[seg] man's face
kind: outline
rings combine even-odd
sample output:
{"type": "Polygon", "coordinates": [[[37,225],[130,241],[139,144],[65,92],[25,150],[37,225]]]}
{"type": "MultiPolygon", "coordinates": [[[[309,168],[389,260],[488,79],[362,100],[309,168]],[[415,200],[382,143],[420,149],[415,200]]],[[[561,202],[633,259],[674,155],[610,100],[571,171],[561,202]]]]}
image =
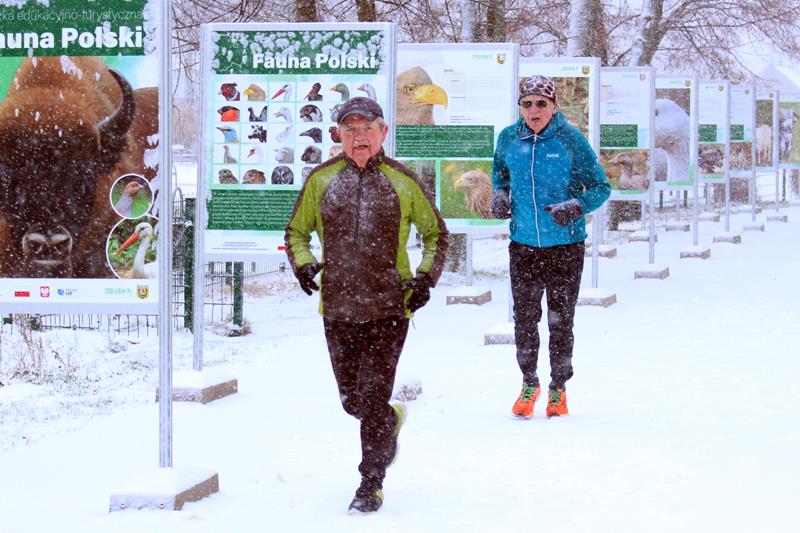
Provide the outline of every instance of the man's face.
{"type": "Polygon", "coordinates": [[[534,133],[538,134],[545,128],[552,118],[556,111],[556,107],[553,101],[549,98],[539,95],[529,95],[524,97],[520,101],[520,111],[527,125],[534,133]]]}
{"type": "Polygon", "coordinates": [[[358,115],[353,115],[348,117],[339,125],[339,129],[344,152],[350,158],[361,168],[365,167],[368,160],[373,156],[380,152],[383,143],[388,133],[388,127],[378,119],[371,122],[358,115]]]}

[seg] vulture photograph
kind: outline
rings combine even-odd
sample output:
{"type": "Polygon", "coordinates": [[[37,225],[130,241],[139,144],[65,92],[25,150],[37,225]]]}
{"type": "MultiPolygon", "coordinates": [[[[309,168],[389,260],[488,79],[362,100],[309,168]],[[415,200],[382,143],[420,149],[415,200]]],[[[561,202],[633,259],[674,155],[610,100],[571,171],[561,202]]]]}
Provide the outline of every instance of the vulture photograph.
{"type": "Polygon", "coordinates": [[[446,91],[441,87],[433,83],[427,72],[421,67],[417,66],[399,73],[396,79],[396,125],[434,125],[434,106],[439,105],[446,109],[448,104],[448,97],[446,91]]]}
{"type": "Polygon", "coordinates": [[[482,219],[493,218],[491,214],[492,189],[491,180],[492,161],[441,161],[442,172],[441,183],[441,211],[444,218],[469,219],[482,219]]]}
{"type": "Polygon", "coordinates": [[[267,97],[266,91],[260,86],[258,84],[252,83],[243,91],[246,96],[248,101],[266,101],[267,97]]]}

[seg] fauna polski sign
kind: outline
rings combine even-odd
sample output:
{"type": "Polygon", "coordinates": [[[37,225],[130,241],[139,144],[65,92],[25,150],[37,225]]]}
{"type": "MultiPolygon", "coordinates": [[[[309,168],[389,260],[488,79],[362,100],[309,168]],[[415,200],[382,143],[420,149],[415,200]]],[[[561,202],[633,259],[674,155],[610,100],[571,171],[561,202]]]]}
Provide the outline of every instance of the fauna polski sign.
{"type": "Polygon", "coordinates": [[[0,308],[4,312],[63,312],[67,311],[157,313],[159,292],[157,255],[159,198],[158,159],[160,62],[158,52],[159,2],[146,0],[85,2],[76,0],[24,1],[2,1],[0,12],[0,162],[4,183],[0,201],[0,308]]]}
{"type": "MultiPolygon", "coordinates": [[[[392,123],[394,105],[392,88],[395,48],[394,26],[390,24],[216,24],[205,26],[203,36],[205,54],[202,59],[203,139],[199,190],[207,208],[204,250],[208,260],[246,260],[282,254],[284,229],[304,180],[315,166],[342,152],[336,126],[338,109],[342,102],[354,96],[369,96],[382,106],[387,124],[392,123]]],[[[392,140],[389,136],[385,145],[387,153],[392,154],[392,140]]]]}
{"type": "Polygon", "coordinates": [[[413,169],[435,194],[438,206],[451,231],[474,233],[484,226],[493,231],[506,222],[494,219],[491,214],[491,185],[492,161],[497,138],[501,130],[515,121],[516,95],[517,49],[515,44],[466,44],[406,44],[398,46],[395,104],[397,155],[406,165],[413,169]]]}
{"type": "Polygon", "coordinates": [[[642,196],[650,190],[652,174],[651,158],[653,150],[653,138],[655,79],[652,68],[647,67],[601,68],[600,84],[600,161],[604,168],[612,188],[612,199],[628,199],[632,196],[642,196]]]}

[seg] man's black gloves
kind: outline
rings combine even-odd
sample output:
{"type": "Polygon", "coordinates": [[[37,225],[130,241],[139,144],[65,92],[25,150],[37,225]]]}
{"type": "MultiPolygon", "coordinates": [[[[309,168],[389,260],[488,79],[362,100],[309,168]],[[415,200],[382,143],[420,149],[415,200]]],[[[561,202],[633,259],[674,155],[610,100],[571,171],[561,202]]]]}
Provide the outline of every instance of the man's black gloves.
{"type": "Polygon", "coordinates": [[[494,190],[492,201],[491,211],[493,216],[498,219],[507,219],[511,217],[511,208],[508,190],[503,189],[494,190]]]}
{"type": "Polygon", "coordinates": [[[411,294],[406,302],[406,306],[411,312],[415,312],[426,304],[430,298],[430,288],[433,283],[428,274],[420,271],[415,277],[403,283],[402,288],[403,292],[411,290],[411,294]]]}
{"type": "Polygon", "coordinates": [[[556,223],[562,226],[566,226],[583,214],[582,208],[578,200],[573,198],[569,200],[562,202],[545,206],[544,210],[551,213],[552,216],[556,223]]]}
{"type": "Polygon", "coordinates": [[[311,295],[313,291],[319,291],[319,286],[313,279],[322,268],[322,264],[315,262],[304,265],[297,270],[296,276],[301,288],[307,295],[311,295]]]}

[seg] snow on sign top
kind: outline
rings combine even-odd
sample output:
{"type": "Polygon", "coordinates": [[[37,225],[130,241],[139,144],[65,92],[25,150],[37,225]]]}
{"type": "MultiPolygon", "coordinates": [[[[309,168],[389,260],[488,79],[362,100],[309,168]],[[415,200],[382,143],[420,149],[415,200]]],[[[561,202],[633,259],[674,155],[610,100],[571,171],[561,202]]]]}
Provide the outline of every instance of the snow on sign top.
{"type": "Polygon", "coordinates": [[[333,74],[337,73],[356,74],[378,74],[387,59],[387,32],[375,29],[361,30],[347,29],[343,30],[247,31],[216,31],[212,33],[212,68],[216,73],[239,74],[307,74],[312,73],[333,74]]]}

